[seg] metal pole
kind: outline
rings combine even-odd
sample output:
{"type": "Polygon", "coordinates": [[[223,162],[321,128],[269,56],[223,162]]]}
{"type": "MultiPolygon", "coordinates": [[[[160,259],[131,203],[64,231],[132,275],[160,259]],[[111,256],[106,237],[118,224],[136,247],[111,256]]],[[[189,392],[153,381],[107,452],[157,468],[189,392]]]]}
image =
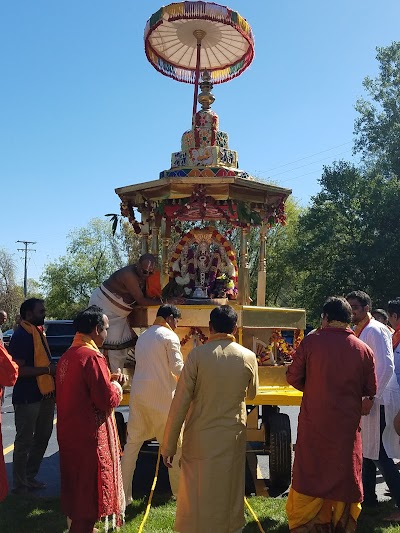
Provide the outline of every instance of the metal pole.
{"type": "Polygon", "coordinates": [[[36,244],[36,242],[30,241],[25,241],[19,240],[15,242],[18,242],[24,244],[24,248],[22,249],[18,249],[18,251],[23,251],[24,253],[24,299],[28,298],[27,297],[27,255],[28,251],[37,251],[32,249],[28,249],[28,245],[31,244],[36,244]]]}
{"type": "Polygon", "coordinates": [[[193,33],[197,41],[196,67],[195,76],[194,98],[192,116],[196,115],[197,103],[197,96],[199,83],[200,69],[200,62],[201,42],[206,34],[206,32],[202,30],[195,30],[193,33]]]}

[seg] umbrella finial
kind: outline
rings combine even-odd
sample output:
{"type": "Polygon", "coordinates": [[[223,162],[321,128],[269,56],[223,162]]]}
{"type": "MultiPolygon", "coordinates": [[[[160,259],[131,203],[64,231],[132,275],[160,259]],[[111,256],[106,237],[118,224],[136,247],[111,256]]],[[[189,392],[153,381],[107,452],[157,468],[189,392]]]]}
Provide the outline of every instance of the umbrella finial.
{"type": "Polygon", "coordinates": [[[211,81],[211,77],[208,71],[206,69],[202,75],[202,80],[200,84],[201,92],[198,96],[198,101],[201,105],[203,110],[208,110],[215,101],[215,97],[211,92],[213,85],[211,81]]]}
{"type": "Polygon", "coordinates": [[[196,39],[198,44],[201,43],[202,39],[205,37],[206,33],[205,31],[200,29],[197,29],[193,31],[193,34],[196,39]]]}

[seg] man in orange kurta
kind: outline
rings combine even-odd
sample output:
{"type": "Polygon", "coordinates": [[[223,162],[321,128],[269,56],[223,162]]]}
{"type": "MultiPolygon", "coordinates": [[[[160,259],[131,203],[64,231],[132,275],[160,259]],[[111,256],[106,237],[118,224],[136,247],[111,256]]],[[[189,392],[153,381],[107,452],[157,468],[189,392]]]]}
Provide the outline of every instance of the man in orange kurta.
{"type": "Polygon", "coordinates": [[[112,515],[116,525],[121,525],[124,513],[125,505],[120,464],[120,454],[118,436],[113,412],[113,408],[118,406],[122,398],[122,384],[125,378],[120,374],[110,375],[105,358],[99,350],[107,336],[108,318],[98,306],[91,306],[77,316],[74,323],[77,331],[72,345],[61,358],[57,366],[56,384],[57,414],[58,412],[57,433],[60,455],[61,483],[61,502],[63,511],[72,521],[70,533],[92,533],[94,524],[98,519],[112,515]]]}
{"type": "MultiPolygon", "coordinates": [[[[13,386],[17,380],[18,374],[18,365],[14,362],[4,346],[0,342],[0,405],[1,403],[2,397],[4,390],[3,386],[13,386]]],[[[0,458],[0,501],[4,500],[8,493],[8,484],[3,453],[1,451],[0,458]]],[[[3,449],[2,445],[1,424],[1,411],[0,413],[0,448],[3,449]]]]}
{"type": "Polygon", "coordinates": [[[361,475],[362,467],[361,416],[369,414],[376,391],[376,377],[372,350],[355,336],[349,326],[352,312],[349,303],[343,298],[330,297],[323,305],[322,327],[309,335],[302,341],[293,358],[293,363],[288,367],[287,382],[304,393],[299,418],[292,483],[286,508],[291,532],[300,532],[314,531],[313,526],[331,527],[330,531],[353,532],[361,508],[360,503],[363,498],[361,475]]]}

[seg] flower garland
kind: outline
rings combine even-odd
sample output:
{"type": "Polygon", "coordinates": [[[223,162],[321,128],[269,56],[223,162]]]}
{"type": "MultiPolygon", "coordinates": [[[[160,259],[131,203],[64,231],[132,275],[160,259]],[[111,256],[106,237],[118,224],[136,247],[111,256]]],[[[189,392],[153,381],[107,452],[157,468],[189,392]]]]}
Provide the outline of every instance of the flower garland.
{"type": "Polygon", "coordinates": [[[202,344],[203,344],[207,343],[208,337],[203,334],[202,330],[198,327],[191,327],[189,333],[182,338],[179,345],[184,346],[193,336],[197,336],[197,337],[202,344]]]}
{"type": "Polygon", "coordinates": [[[260,353],[256,354],[257,356],[258,365],[261,366],[267,365],[273,351],[274,346],[280,351],[282,355],[283,363],[288,363],[292,362],[293,355],[300,344],[304,337],[304,330],[296,329],[294,333],[294,341],[292,346],[286,342],[282,334],[281,330],[274,330],[270,338],[269,343],[266,348],[261,351],[260,353]]]}
{"type": "MultiPolygon", "coordinates": [[[[235,275],[230,278],[234,283],[236,285],[238,274],[238,267],[236,257],[234,252],[229,242],[214,228],[211,234],[211,238],[215,241],[217,241],[220,245],[224,247],[226,254],[228,258],[232,263],[235,269],[235,275]]],[[[185,245],[192,241],[196,240],[196,229],[191,230],[183,236],[177,245],[171,257],[170,264],[170,278],[173,278],[175,274],[172,269],[172,265],[178,260],[185,245]]],[[[195,273],[188,271],[192,274],[195,273]]]]}
{"type": "Polygon", "coordinates": [[[141,232],[141,223],[140,223],[136,220],[134,210],[130,202],[121,202],[120,208],[122,216],[127,217],[133,228],[136,234],[140,234],[141,232]]]}

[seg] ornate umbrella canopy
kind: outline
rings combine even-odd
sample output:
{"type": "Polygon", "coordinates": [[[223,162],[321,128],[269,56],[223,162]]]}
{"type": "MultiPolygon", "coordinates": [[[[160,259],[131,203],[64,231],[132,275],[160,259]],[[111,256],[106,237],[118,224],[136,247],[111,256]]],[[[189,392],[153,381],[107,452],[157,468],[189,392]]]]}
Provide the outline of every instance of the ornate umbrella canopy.
{"type": "Polygon", "coordinates": [[[254,55],[254,40],[251,28],[245,19],[238,13],[226,7],[213,3],[198,1],[174,3],[161,8],[148,20],[145,30],[145,51],[148,59],[153,66],[164,75],[171,77],[178,81],[195,84],[198,82],[198,74],[200,69],[209,71],[213,83],[223,83],[241,74],[252,62],[254,55]]]}

